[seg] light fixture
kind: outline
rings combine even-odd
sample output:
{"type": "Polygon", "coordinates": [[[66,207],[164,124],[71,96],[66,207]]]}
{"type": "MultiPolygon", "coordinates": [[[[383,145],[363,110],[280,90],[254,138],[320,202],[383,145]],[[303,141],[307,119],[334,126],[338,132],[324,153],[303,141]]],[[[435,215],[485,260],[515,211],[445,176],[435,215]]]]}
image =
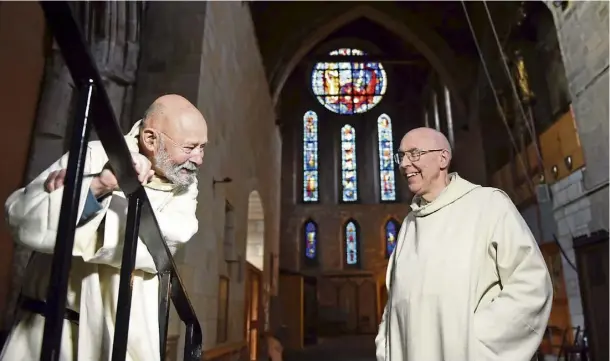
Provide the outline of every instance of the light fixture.
{"type": "Polygon", "coordinates": [[[212,184],[214,191],[215,189],[215,185],[218,183],[224,184],[225,183],[231,183],[232,181],[233,180],[229,177],[226,177],[221,180],[219,180],[213,179],[213,184],[212,184]]]}
{"type": "Polygon", "coordinates": [[[539,176],[539,184],[544,184],[546,180],[545,177],[544,173],[541,173],[539,176]]]}
{"type": "Polygon", "coordinates": [[[213,185],[215,185],[217,183],[228,183],[232,182],[232,179],[228,177],[223,178],[225,179],[219,180],[213,179],[213,185]]]}
{"type": "Polygon", "coordinates": [[[554,178],[556,179],[558,175],[558,169],[557,165],[553,165],[551,169],[551,172],[554,178]]]}
{"type": "Polygon", "coordinates": [[[567,168],[567,169],[571,171],[573,167],[573,161],[571,156],[569,155],[564,158],[564,160],[565,164],[567,168]]]}

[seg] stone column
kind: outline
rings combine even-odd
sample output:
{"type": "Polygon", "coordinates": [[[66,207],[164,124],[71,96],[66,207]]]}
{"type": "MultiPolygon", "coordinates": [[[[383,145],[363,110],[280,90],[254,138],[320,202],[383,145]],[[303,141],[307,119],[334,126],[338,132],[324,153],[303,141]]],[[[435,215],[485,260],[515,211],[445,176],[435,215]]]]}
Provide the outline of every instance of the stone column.
{"type": "MultiPolygon", "coordinates": [[[[135,120],[129,118],[139,50],[140,22],[143,2],[115,2],[107,1],[93,3],[87,2],[75,3],[73,10],[86,38],[90,42],[92,51],[105,85],[117,118],[123,129],[128,129],[135,120]]],[[[30,160],[26,174],[26,182],[29,182],[66,152],[69,144],[71,124],[73,117],[72,113],[75,96],[73,81],[57,45],[54,43],[46,64],[45,73],[32,140],[30,160]]],[[[8,328],[12,322],[17,298],[20,291],[24,271],[31,252],[17,245],[14,252],[12,276],[12,288],[6,310],[6,315],[3,327],[8,328]]]]}

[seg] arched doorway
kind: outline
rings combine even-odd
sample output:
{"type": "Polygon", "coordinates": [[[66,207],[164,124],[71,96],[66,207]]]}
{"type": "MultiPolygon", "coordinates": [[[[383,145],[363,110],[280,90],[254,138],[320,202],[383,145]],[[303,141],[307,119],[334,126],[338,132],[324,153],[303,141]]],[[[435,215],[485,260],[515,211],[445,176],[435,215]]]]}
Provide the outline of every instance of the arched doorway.
{"type": "Polygon", "coordinates": [[[265,253],[264,248],[265,244],[264,239],[264,213],[259,193],[255,190],[250,193],[248,203],[248,220],[246,247],[247,276],[246,279],[246,336],[250,352],[249,360],[253,361],[257,359],[258,351],[258,342],[260,331],[264,329],[264,319],[266,312],[261,312],[265,303],[263,300],[263,280],[264,258],[265,253]]]}
{"type": "Polygon", "coordinates": [[[260,197],[258,191],[252,191],[249,196],[248,207],[248,225],[246,259],[246,261],[258,269],[262,271],[264,267],[264,213],[260,197]]]}

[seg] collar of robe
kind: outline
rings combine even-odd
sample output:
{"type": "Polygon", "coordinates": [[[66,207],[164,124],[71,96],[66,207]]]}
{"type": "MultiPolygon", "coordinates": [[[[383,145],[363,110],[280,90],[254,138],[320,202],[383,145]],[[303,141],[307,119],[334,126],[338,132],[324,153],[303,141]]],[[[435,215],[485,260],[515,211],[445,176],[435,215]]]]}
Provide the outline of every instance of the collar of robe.
{"type": "Polygon", "coordinates": [[[450,181],[447,187],[440,193],[438,197],[431,202],[426,202],[422,197],[418,196],[414,197],[411,206],[412,212],[416,217],[420,217],[429,215],[456,201],[473,190],[478,188],[481,186],[469,182],[459,176],[457,172],[449,173],[450,181]]]}

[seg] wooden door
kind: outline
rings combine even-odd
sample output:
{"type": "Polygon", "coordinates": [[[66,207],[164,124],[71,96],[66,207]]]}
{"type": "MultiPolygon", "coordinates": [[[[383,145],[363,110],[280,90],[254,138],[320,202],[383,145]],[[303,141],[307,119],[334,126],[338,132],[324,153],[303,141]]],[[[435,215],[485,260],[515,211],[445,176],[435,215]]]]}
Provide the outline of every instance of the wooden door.
{"type": "Polygon", "coordinates": [[[560,345],[562,341],[563,331],[571,327],[571,321],[567,294],[565,285],[562,258],[558,245],[554,242],[541,245],[540,248],[550,274],[553,287],[553,299],[552,308],[548,323],[549,333],[543,341],[542,349],[545,354],[558,354],[559,347],[553,347],[553,345],[560,345]]]}
{"type": "Polygon", "coordinates": [[[609,333],[609,244],[608,231],[593,232],[590,236],[584,236],[574,240],[574,247],[576,256],[585,322],[586,332],[590,349],[591,360],[610,360],[608,347],[609,333]]]}
{"type": "Polygon", "coordinates": [[[317,344],[318,324],[318,307],[317,284],[316,278],[312,277],[304,277],[303,307],[304,317],[303,321],[304,335],[303,345],[307,346],[317,344]]]}
{"type": "Polygon", "coordinates": [[[258,350],[258,342],[260,331],[260,324],[261,288],[262,272],[247,262],[246,294],[247,299],[246,306],[246,339],[248,343],[249,353],[249,360],[253,361],[257,360],[258,350]]]}

